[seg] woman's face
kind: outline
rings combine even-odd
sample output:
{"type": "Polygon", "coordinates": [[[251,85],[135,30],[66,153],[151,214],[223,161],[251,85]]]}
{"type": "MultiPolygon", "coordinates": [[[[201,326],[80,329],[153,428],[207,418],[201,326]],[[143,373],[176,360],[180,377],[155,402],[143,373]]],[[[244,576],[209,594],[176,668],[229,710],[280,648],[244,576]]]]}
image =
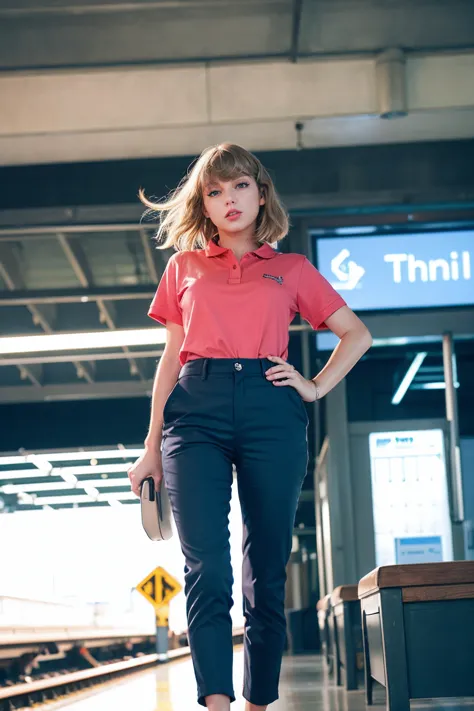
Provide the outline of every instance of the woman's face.
{"type": "Polygon", "coordinates": [[[246,175],[227,181],[212,181],[204,184],[203,191],[204,215],[210,219],[218,231],[234,234],[244,231],[255,224],[260,207],[266,202],[254,178],[246,175]]]}

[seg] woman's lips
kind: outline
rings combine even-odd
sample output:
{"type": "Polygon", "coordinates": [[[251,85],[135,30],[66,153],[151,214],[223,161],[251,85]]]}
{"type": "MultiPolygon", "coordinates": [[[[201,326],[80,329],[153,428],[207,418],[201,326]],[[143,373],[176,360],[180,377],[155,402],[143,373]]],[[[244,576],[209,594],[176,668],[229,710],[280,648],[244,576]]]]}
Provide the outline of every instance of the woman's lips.
{"type": "Polygon", "coordinates": [[[242,213],[238,211],[233,211],[232,213],[226,216],[226,219],[231,221],[235,221],[236,220],[240,217],[242,213]]]}

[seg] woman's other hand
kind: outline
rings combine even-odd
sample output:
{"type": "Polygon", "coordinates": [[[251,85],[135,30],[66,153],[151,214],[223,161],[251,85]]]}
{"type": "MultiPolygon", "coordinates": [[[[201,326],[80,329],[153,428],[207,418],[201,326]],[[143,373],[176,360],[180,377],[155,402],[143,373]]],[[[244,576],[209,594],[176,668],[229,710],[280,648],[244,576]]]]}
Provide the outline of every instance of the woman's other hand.
{"type": "Polygon", "coordinates": [[[268,380],[272,381],[275,386],[290,386],[294,388],[305,402],[314,402],[316,398],[316,383],[303,377],[293,366],[280,357],[276,356],[267,356],[268,359],[275,363],[276,365],[266,371],[266,376],[268,380]]]}
{"type": "Polygon", "coordinates": [[[128,474],[131,485],[131,490],[136,496],[140,497],[141,482],[148,477],[152,477],[154,481],[156,490],[158,490],[163,476],[161,451],[157,449],[145,449],[145,451],[132,466],[128,471],[128,474]]]}

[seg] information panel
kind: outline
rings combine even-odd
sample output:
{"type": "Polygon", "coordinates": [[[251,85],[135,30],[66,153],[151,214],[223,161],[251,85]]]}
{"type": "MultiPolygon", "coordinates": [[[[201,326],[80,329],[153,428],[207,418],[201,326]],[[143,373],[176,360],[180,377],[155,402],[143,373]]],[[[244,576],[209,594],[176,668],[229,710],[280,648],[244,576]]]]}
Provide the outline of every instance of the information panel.
{"type": "Polygon", "coordinates": [[[316,250],[319,270],[354,310],[408,309],[412,308],[474,305],[474,230],[444,232],[355,237],[316,238],[316,250]]]}
{"type": "Polygon", "coordinates": [[[376,556],[376,566],[407,562],[428,562],[452,560],[452,541],[443,435],[442,429],[377,432],[369,434],[369,442],[376,556]]]}
{"type": "Polygon", "coordinates": [[[396,555],[395,560],[396,564],[420,563],[437,562],[443,562],[442,540],[441,536],[436,536],[428,537],[423,537],[395,538],[396,555]]]}

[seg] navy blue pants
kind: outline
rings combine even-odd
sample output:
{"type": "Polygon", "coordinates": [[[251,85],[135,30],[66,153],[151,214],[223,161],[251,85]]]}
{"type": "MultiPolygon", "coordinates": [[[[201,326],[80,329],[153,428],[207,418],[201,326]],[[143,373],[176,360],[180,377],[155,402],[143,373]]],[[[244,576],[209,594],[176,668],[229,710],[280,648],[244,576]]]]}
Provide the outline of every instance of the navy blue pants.
{"type": "Polygon", "coordinates": [[[292,386],[275,386],[265,378],[265,371],[275,364],[266,359],[198,359],[185,364],[164,408],[162,451],[163,472],[185,560],[185,590],[189,640],[200,705],[205,706],[205,695],[226,694],[234,702],[232,630],[231,618],[233,573],[231,568],[228,519],[231,499],[232,465],[236,466],[238,490],[243,522],[243,558],[242,583],[245,624],[243,698],[256,705],[269,704],[277,699],[281,662],[286,634],[284,607],[286,567],[291,551],[292,535],[298,499],[307,468],[307,412],[300,396],[292,386]]]}

